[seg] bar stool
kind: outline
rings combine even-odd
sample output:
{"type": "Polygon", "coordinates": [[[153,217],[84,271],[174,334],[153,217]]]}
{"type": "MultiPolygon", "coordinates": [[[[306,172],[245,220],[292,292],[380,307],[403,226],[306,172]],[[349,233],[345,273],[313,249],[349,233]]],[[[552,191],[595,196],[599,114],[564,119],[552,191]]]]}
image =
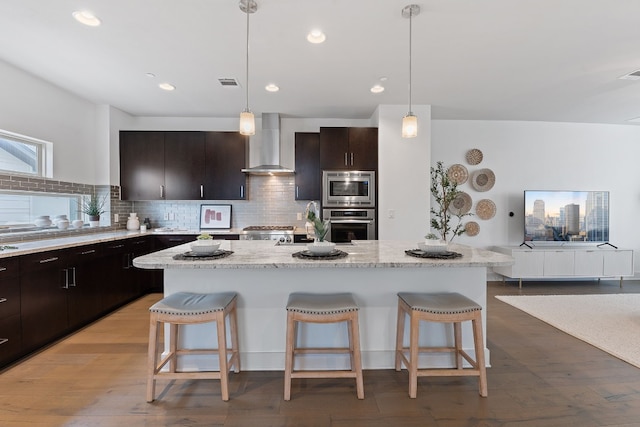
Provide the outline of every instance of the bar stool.
{"type": "Polygon", "coordinates": [[[225,293],[203,294],[179,292],[168,296],[150,307],[150,322],[147,379],[147,402],[152,402],[155,397],[155,386],[157,378],[178,379],[219,379],[221,384],[221,393],[223,402],[229,400],[228,381],[228,373],[233,366],[236,373],[240,371],[240,362],[238,346],[236,300],[238,294],[231,292],[225,293]],[[178,348],[178,325],[188,325],[197,324],[215,321],[217,328],[218,349],[186,349],[178,348]],[[219,358],[219,371],[176,371],[178,357],[186,354],[217,354],[219,358]],[[169,354],[158,362],[158,347],[160,323],[169,323],[169,354]],[[231,342],[231,348],[227,348],[226,327],[225,321],[228,315],[229,319],[231,342]],[[161,372],[161,369],[169,362],[168,372],[161,372]]]}
{"type": "Polygon", "coordinates": [[[457,293],[410,293],[400,292],[398,296],[398,311],[395,367],[396,371],[400,371],[403,361],[409,372],[409,398],[416,398],[417,390],[417,378],[424,376],[479,376],[479,392],[482,397],[487,397],[487,384],[481,311],[482,307],[468,298],[457,293]],[[454,323],[454,347],[419,347],[419,321],[454,323]],[[418,369],[418,354],[428,352],[448,352],[455,353],[456,369],[418,369]],[[462,349],[461,322],[471,320],[474,338],[475,360],[462,349]],[[404,328],[406,313],[410,319],[410,344],[408,348],[403,346],[404,328]],[[463,368],[462,357],[469,362],[472,368],[463,368]],[[409,359],[404,353],[409,350],[409,359]]]}
{"type": "Polygon", "coordinates": [[[292,293],[289,297],[287,305],[287,325],[284,394],[284,400],[291,400],[291,378],[356,378],[357,399],[364,399],[364,393],[359,335],[358,307],[351,293],[326,294],[292,293]],[[344,322],[348,322],[349,347],[339,348],[296,348],[297,328],[297,322],[326,323],[344,322]],[[294,371],[295,355],[305,353],[349,353],[351,362],[351,370],[302,370],[294,371]]]}

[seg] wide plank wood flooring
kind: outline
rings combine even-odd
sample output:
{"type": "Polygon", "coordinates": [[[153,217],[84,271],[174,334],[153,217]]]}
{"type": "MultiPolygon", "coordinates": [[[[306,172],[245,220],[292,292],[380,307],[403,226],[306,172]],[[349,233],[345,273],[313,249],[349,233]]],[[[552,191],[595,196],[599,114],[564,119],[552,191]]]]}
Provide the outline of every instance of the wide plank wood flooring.
{"type": "Polygon", "coordinates": [[[419,378],[418,399],[408,399],[408,373],[391,370],[364,371],[365,400],[356,399],[355,381],[334,379],[296,380],[292,387],[292,401],[283,401],[283,372],[244,372],[230,375],[230,402],[221,401],[218,381],[199,380],[158,383],[159,400],[151,404],[145,402],[145,372],[148,326],[148,307],[162,296],[156,294],[148,295],[0,373],[0,426],[297,426],[350,426],[523,427],[612,426],[621,427],[640,426],[640,370],[495,299],[495,295],[520,294],[640,293],[640,282],[626,281],[622,290],[616,281],[590,282],[526,283],[521,291],[515,283],[489,282],[487,339],[493,365],[488,371],[489,398],[478,396],[476,378],[419,378]]]}

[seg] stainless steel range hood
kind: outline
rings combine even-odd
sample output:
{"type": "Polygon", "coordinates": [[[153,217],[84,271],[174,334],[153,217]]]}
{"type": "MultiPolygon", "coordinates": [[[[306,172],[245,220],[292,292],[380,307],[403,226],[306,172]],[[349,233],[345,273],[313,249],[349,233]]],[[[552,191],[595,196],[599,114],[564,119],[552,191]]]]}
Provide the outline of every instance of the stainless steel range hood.
{"type": "Polygon", "coordinates": [[[249,174],[260,175],[293,174],[294,170],[280,166],[280,117],[278,113],[262,113],[262,123],[260,165],[244,169],[241,171],[249,174]]]}

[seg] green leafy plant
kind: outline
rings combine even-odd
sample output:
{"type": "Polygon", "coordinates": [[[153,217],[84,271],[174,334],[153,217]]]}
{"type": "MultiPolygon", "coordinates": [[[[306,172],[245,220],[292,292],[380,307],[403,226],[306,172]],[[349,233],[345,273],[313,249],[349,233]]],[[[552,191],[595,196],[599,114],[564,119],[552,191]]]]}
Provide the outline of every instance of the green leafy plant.
{"type": "Polygon", "coordinates": [[[93,217],[99,217],[105,211],[104,207],[106,203],[107,195],[99,199],[94,193],[91,196],[87,198],[83,198],[81,206],[81,211],[87,215],[93,217]]]}
{"type": "Polygon", "coordinates": [[[211,240],[213,239],[211,235],[205,232],[197,236],[197,240],[211,240]]]}
{"type": "Polygon", "coordinates": [[[306,219],[312,224],[314,228],[315,240],[318,241],[324,241],[327,233],[328,233],[330,221],[328,220],[323,221],[316,215],[314,211],[310,209],[308,212],[306,219]]]}
{"type": "Polygon", "coordinates": [[[464,233],[465,229],[462,223],[462,217],[473,215],[470,213],[463,213],[459,212],[455,213],[450,210],[450,206],[461,192],[457,187],[457,182],[450,180],[448,176],[447,171],[444,167],[442,161],[438,161],[435,168],[430,167],[431,187],[431,193],[436,203],[437,207],[432,206],[430,210],[431,216],[431,228],[438,231],[442,240],[451,242],[455,237],[464,233]],[[457,223],[454,227],[450,223],[453,218],[457,218],[457,223]],[[451,239],[447,238],[451,234],[451,239]]]}

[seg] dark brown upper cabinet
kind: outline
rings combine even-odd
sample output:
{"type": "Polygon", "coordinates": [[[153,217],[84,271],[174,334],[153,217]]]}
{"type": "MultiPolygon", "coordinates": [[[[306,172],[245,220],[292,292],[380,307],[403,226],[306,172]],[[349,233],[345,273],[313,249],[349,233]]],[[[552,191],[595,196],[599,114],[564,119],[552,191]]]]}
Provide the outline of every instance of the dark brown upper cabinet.
{"type": "Polygon", "coordinates": [[[164,132],[136,131],[120,131],[120,176],[121,196],[122,200],[159,200],[164,198],[164,171],[165,165],[164,132]]]}
{"type": "Polygon", "coordinates": [[[246,174],[240,171],[247,165],[247,153],[248,137],[241,135],[237,132],[206,132],[205,141],[205,170],[204,199],[211,200],[241,200],[246,199],[246,174]]]}
{"type": "Polygon", "coordinates": [[[322,170],[376,170],[378,165],[378,128],[373,128],[320,127],[320,166],[322,170]]]}
{"type": "Polygon", "coordinates": [[[295,200],[320,200],[321,196],[321,181],[320,152],[320,133],[298,132],[295,135],[295,200]]]}
{"type": "Polygon", "coordinates": [[[204,132],[165,132],[164,140],[165,148],[164,173],[165,199],[172,200],[198,200],[203,198],[203,194],[205,178],[205,149],[204,145],[205,137],[204,132]]]}

